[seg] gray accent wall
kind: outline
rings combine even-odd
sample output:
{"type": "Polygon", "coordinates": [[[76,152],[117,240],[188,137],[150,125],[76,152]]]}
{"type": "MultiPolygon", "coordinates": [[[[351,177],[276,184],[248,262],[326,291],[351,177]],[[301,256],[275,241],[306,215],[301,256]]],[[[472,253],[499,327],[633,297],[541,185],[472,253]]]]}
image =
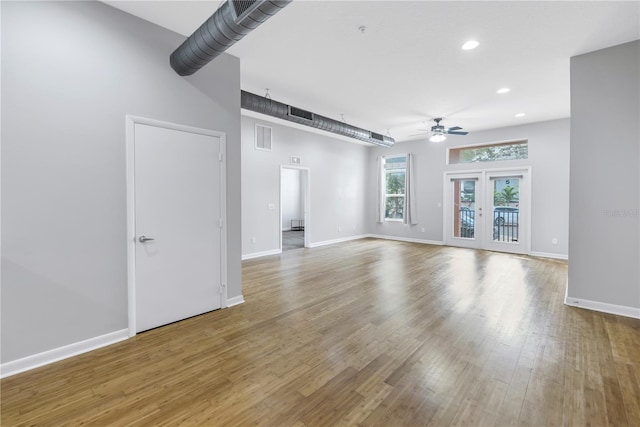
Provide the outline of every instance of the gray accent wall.
{"type": "Polygon", "coordinates": [[[0,359],[3,363],[127,328],[126,186],[125,177],[125,114],[227,132],[228,297],[241,296],[240,197],[240,90],[239,60],[225,53],[190,79],[178,76],[169,66],[169,55],[185,38],[98,2],[2,2],[2,284],[1,319],[2,349],[0,359]]]}
{"type": "MultiPolygon", "coordinates": [[[[415,141],[399,143],[390,149],[374,147],[370,152],[369,164],[375,165],[377,156],[411,152],[415,155],[415,171],[418,219],[418,225],[407,225],[396,222],[375,223],[375,168],[371,168],[370,183],[368,194],[368,219],[373,234],[438,242],[443,242],[443,186],[444,172],[485,168],[500,168],[522,166],[532,166],[531,251],[565,258],[568,253],[569,187],[569,118],[489,130],[473,132],[466,136],[449,135],[444,143],[431,143],[427,138],[415,141]],[[529,140],[529,159],[525,160],[470,164],[446,165],[447,149],[451,147],[503,141],[514,141],[524,139],[529,140]],[[553,238],[559,239],[557,244],[552,243],[553,238]]],[[[448,125],[465,125],[457,122],[448,125]]]]}
{"type": "Polygon", "coordinates": [[[571,133],[570,258],[567,297],[629,307],[640,308],[640,109],[640,40],[582,55],[571,58],[571,133]]]}
{"type": "Polygon", "coordinates": [[[291,156],[301,157],[301,167],[310,168],[310,220],[309,227],[311,245],[365,234],[368,228],[365,201],[368,185],[368,147],[339,139],[247,116],[242,116],[242,249],[243,256],[280,250],[280,165],[290,165],[291,156]],[[255,150],[255,123],[272,127],[272,151],[255,150]],[[273,205],[274,209],[269,209],[269,205],[273,205]]]}

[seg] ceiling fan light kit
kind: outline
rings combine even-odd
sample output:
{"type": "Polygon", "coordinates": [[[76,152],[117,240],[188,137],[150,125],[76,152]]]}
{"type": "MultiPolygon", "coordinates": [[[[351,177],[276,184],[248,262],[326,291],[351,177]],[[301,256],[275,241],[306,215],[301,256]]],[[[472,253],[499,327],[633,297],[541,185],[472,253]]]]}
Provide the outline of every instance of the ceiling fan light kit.
{"type": "Polygon", "coordinates": [[[442,118],[434,118],[436,125],[431,127],[431,131],[432,135],[429,140],[437,143],[442,142],[446,140],[446,134],[461,135],[467,135],[469,132],[462,131],[462,127],[456,126],[450,128],[446,128],[439,123],[442,121],[442,118]]]}

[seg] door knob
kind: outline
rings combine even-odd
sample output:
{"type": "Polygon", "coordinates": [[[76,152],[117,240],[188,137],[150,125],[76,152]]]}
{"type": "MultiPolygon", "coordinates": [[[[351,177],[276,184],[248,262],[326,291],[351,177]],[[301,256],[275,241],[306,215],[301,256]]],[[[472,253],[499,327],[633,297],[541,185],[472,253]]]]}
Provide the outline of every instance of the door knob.
{"type": "Polygon", "coordinates": [[[152,241],[156,239],[148,237],[147,237],[143,235],[138,238],[139,242],[144,243],[148,241],[152,241]]]}

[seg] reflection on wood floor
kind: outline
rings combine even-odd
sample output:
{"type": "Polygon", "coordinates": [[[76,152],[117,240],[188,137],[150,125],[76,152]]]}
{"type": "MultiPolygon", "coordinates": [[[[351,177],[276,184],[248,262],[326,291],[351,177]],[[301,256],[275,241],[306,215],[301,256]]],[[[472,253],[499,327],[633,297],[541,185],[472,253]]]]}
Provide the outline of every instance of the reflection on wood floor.
{"type": "Polygon", "coordinates": [[[369,239],[250,260],[243,262],[244,305],[216,311],[144,333],[121,343],[2,380],[2,426],[35,425],[212,425],[326,426],[335,425],[415,426],[610,425],[640,425],[640,321],[562,305],[568,269],[565,262],[483,251],[369,239]]]}
{"type": "Polygon", "coordinates": [[[293,231],[282,231],[282,250],[285,251],[302,248],[304,247],[304,230],[297,230],[293,231]]]}

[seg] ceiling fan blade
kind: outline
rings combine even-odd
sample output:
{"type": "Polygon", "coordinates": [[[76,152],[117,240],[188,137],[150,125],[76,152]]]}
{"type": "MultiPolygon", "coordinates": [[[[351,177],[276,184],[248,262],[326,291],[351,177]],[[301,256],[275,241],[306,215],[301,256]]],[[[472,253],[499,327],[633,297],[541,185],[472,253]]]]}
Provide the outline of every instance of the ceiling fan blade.
{"type": "Polygon", "coordinates": [[[448,128],[447,131],[452,131],[461,130],[462,128],[458,126],[453,126],[455,127],[448,128]]]}
{"type": "Polygon", "coordinates": [[[458,135],[466,135],[470,132],[458,131],[448,131],[447,134],[458,135]]]}

